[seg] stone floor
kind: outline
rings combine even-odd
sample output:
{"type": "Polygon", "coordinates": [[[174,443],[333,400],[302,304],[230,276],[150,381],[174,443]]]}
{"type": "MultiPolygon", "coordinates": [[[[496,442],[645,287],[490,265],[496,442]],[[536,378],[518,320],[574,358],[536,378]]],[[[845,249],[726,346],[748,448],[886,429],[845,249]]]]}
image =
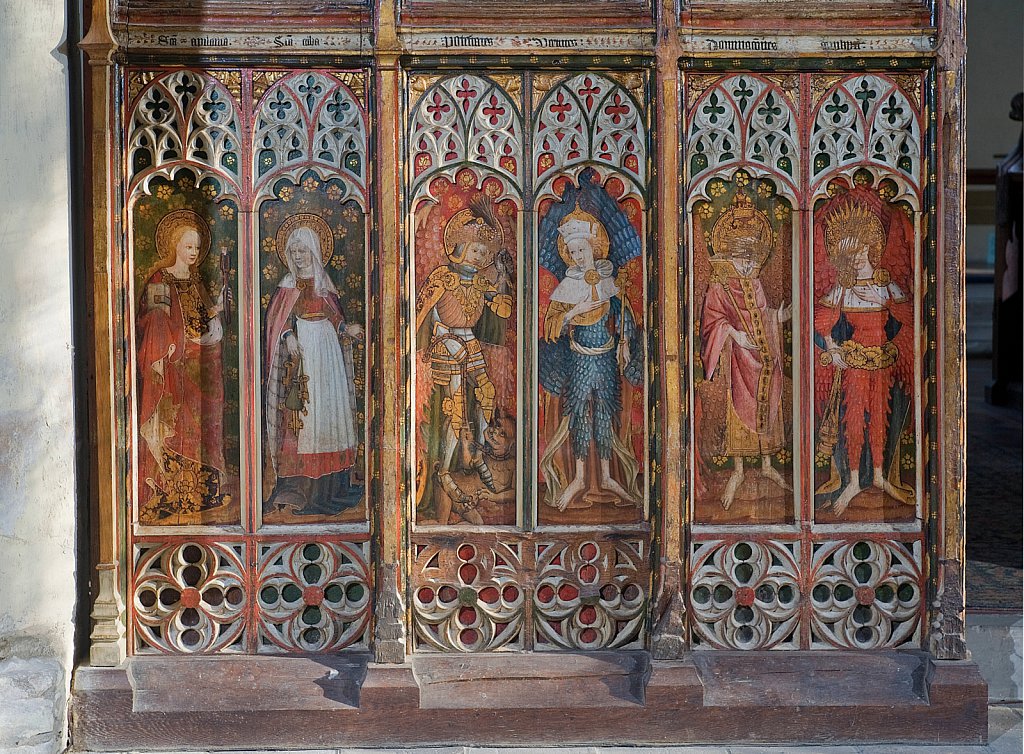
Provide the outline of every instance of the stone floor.
{"type": "Polygon", "coordinates": [[[1022,517],[1021,502],[1024,495],[1024,469],[1022,465],[1022,413],[1020,409],[991,406],[984,400],[984,387],[991,379],[991,361],[987,359],[969,359],[967,363],[968,393],[966,500],[967,516],[967,604],[969,609],[992,610],[1014,610],[1019,614],[1022,607],[1022,517]]]}

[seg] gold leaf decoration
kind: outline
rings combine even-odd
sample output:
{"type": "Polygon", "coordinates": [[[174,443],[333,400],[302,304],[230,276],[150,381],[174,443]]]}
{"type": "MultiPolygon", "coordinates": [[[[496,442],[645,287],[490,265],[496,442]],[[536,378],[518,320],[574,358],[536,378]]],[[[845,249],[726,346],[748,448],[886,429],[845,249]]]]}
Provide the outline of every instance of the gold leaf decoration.
{"type": "Polygon", "coordinates": [[[764,76],[765,79],[777,85],[783,92],[789,101],[792,108],[797,109],[797,103],[799,88],[799,78],[797,74],[789,73],[787,74],[769,74],[764,76]]]}
{"type": "Polygon", "coordinates": [[[568,77],[565,73],[540,73],[533,76],[533,99],[532,106],[535,110],[540,102],[548,92],[568,77]]]}
{"type": "Polygon", "coordinates": [[[687,102],[686,106],[687,110],[693,107],[700,98],[713,86],[721,81],[723,77],[717,74],[689,74],[685,76],[685,83],[687,94],[687,102]]]}
{"type": "Polygon", "coordinates": [[[362,108],[365,109],[367,105],[366,98],[367,100],[366,74],[362,71],[347,71],[340,73],[336,73],[335,76],[350,89],[362,108]]]}
{"type": "Polygon", "coordinates": [[[520,74],[493,74],[489,77],[496,82],[508,95],[514,102],[518,103],[521,97],[522,83],[522,78],[520,74]]]}
{"type": "Polygon", "coordinates": [[[285,76],[287,72],[283,71],[258,71],[253,74],[253,101],[254,108],[258,109],[259,103],[266,91],[278,81],[285,76]]]}
{"type": "Polygon", "coordinates": [[[817,106],[824,94],[844,78],[844,74],[823,74],[814,76],[811,79],[812,106],[817,106]]]}
{"type": "Polygon", "coordinates": [[[152,71],[134,71],[129,74],[128,85],[129,102],[134,102],[141,92],[152,80],[156,78],[157,73],[152,71]]]}
{"type": "Polygon", "coordinates": [[[894,81],[916,110],[920,111],[921,107],[920,94],[920,88],[921,78],[915,74],[891,74],[890,78],[894,81]]]}
{"type": "Polygon", "coordinates": [[[639,102],[643,102],[644,77],[640,72],[630,71],[613,71],[605,74],[608,78],[614,80],[622,86],[639,102]]]}
{"type": "Polygon", "coordinates": [[[210,75],[222,83],[228,91],[232,94],[236,101],[240,101],[241,97],[241,72],[237,70],[210,70],[210,75]]]}
{"type": "Polygon", "coordinates": [[[414,74],[409,77],[410,90],[412,94],[412,101],[414,102],[420,98],[431,86],[441,79],[441,75],[414,74]]]}

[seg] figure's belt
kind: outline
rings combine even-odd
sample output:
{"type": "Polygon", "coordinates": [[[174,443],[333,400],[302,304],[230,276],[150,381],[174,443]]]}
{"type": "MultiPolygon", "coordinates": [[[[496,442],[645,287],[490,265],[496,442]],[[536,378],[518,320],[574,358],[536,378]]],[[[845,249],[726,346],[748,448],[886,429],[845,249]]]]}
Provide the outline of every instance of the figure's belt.
{"type": "Polygon", "coordinates": [[[431,360],[432,381],[436,384],[448,384],[453,377],[463,372],[474,373],[485,370],[486,366],[480,343],[469,328],[449,328],[435,322],[434,330],[435,336],[432,340],[429,349],[431,360]],[[453,352],[449,347],[453,343],[456,347],[453,352]]]}
{"type": "Polygon", "coordinates": [[[327,319],[327,315],[320,313],[310,313],[297,318],[306,321],[319,321],[327,319]]]}
{"type": "MultiPolygon", "coordinates": [[[[880,345],[867,346],[850,339],[838,347],[838,351],[849,368],[870,371],[888,368],[894,365],[899,355],[898,347],[890,341],[880,345]]],[[[825,367],[833,362],[833,353],[827,351],[820,356],[820,361],[825,367]]]]}
{"type": "Polygon", "coordinates": [[[588,347],[578,343],[575,339],[570,338],[569,343],[571,350],[582,355],[593,356],[604,354],[609,352],[615,348],[615,342],[614,338],[610,337],[603,345],[595,347],[588,347]]]}

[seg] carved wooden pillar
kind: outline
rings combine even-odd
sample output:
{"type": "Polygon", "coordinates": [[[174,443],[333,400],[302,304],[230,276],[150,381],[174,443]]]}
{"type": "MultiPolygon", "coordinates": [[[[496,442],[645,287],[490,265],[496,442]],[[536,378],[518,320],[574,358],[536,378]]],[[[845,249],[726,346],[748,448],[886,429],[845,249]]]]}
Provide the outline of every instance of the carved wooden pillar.
{"type": "Polygon", "coordinates": [[[94,623],[91,637],[90,660],[94,666],[118,666],[126,657],[123,597],[121,593],[121,501],[118,493],[123,487],[119,475],[115,402],[115,351],[116,345],[111,271],[118,270],[112,255],[117,247],[113,240],[111,207],[115,206],[112,139],[115,135],[113,97],[113,56],[116,46],[111,33],[107,2],[92,2],[92,13],[88,33],[80,44],[88,58],[88,107],[90,112],[89,159],[92,232],[89,236],[93,262],[91,288],[93,331],[92,371],[95,386],[93,400],[95,470],[97,475],[95,512],[98,525],[98,554],[97,575],[99,587],[91,616],[94,623]]]}
{"type": "Polygon", "coordinates": [[[941,35],[936,64],[938,79],[937,113],[932,111],[931,118],[939,117],[937,171],[929,178],[935,187],[942,225],[938,228],[941,276],[938,282],[939,312],[938,322],[943,322],[936,373],[929,379],[938,383],[937,403],[930,409],[939,411],[940,435],[931,441],[937,443],[937,462],[931,474],[938,474],[942,495],[936,506],[938,549],[935,599],[933,603],[930,648],[937,660],[965,660],[969,655],[965,639],[965,553],[966,405],[965,302],[965,126],[966,36],[964,3],[960,0],[944,0],[939,7],[941,35]]]}
{"type": "Polygon", "coordinates": [[[382,338],[380,379],[383,438],[379,468],[381,476],[377,503],[378,545],[376,568],[376,621],[374,635],[374,655],[376,662],[393,664],[405,662],[406,644],[402,562],[405,516],[403,475],[404,425],[404,398],[403,371],[397,357],[403,337],[400,301],[402,262],[401,209],[402,199],[400,190],[401,94],[400,45],[396,32],[396,0],[380,0],[377,20],[376,71],[377,133],[377,248],[382,260],[383,276],[381,303],[382,338]]]}
{"type": "Polygon", "coordinates": [[[683,537],[686,498],[685,459],[687,449],[682,430],[688,411],[681,382],[680,352],[688,327],[681,321],[680,278],[680,213],[683,205],[675,135],[680,132],[679,92],[680,84],[678,21],[673,1],[665,0],[661,7],[662,30],[657,39],[657,86],[659,105],[656,116],[658,137],[656,173],[658,190],[658,246],[662,249],[660,278],[663,282],[663,320],[667,337],[662,338],[663,358],[658,366],[665,390],[660,398],[666,407],[680,407],[665,412],[663,490],[660,527],[661,557],[657,575],[657,589],[654,605],[651,648],[654,659],[672,659],[681,657],[686,648],[684,588],[686,562],[683,537]]]}

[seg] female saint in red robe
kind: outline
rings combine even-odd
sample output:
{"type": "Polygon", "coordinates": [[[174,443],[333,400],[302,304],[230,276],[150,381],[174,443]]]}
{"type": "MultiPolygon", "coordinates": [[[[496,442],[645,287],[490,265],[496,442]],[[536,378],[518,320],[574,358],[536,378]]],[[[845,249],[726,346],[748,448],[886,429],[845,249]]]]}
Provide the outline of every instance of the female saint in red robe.
{"type": "Polygon", "coordinates": [[[209,225],[193,210],[182,209],[166,214],[157,227],[156,244],[160,259],[144,285],[136,325],[138,339],[140,520],[146,523],[200,523],[199,512],[227,504],[231,497],[224,492],[226,468],[223,449],[224,390],[222,356],[223,325],[221,319],[223,293],[213,302],[198,270],[210,247],[209,225]]]}

